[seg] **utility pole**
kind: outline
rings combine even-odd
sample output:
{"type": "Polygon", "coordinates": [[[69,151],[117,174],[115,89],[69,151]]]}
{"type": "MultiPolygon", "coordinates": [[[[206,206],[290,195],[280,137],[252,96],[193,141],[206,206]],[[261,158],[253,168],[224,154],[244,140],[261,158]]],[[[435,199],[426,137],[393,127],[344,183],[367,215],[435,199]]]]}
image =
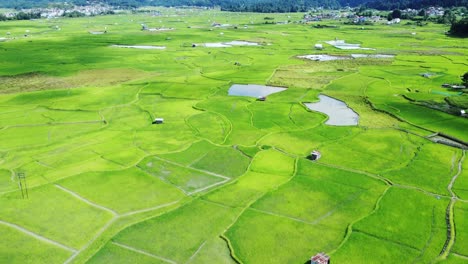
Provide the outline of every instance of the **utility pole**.
{"type": "Polygon", "coordinates": [[[29,198],[28,194],[28,190],[26,181],[26,177],[25,173],[21,172],[19,172],[15,175],[17,175],[19,187],[21,191],[22,197],[24,200],[26,196],[27,200],[29,198]]]}

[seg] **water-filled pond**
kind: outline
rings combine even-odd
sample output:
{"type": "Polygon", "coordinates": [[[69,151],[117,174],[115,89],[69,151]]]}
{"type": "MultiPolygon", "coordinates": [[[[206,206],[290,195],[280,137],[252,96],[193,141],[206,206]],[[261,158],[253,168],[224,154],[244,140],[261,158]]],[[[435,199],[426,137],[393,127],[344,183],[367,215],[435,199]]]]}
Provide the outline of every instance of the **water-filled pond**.
{"type": "Polygon", "coordinates": [[[347,43],[343,40],[336,40],[332,41],[327,41],[326,43],[331,45],[338,49],[349,50],[359,49],[364,50],[374,50],[376,49],[368,48],[362,48],[360,44],[355,44],[347,43]]]}
{"type": "Polygon", "coordinates": [[[390,59],[395,57],[395,55],[381,54],[351,54],[351,57],[356,59],[357,58],[367,58],[384,59],[390,59]]]}
{"type": "Polygon", "coordinates": [[[310,54],[312,55],[308,55],[298,56],[298,58],[306,59],[316,61],[327,61],[342,60],[351,59],[350,57],[342,56],[338,56],[322,54],[310,54]]]}
{"type": "Polygon", "coordinates": [[[337,55],[317,54],[312,54],[308,55],[305,55],[297,56],[298,58],[311,60],[316,61],[330,61],[341,60],[358,59],[362,58],[381,59],[390,59],[395,57],[394,55],[380,54],[351,54],[350,56],[346,55],[342,55],[338,56],[337,55]]]}
{"type": "Polygon", "coordinates": [[[271,94],[280,92],[286,90],[286,88],[270,86],[259,85],[249,84],[247,85],[235,84],[230,87],[230,88],[228,92],[229,95],[234,96],[246,96],[258,98],[261,97],[265,97],[271,94]]]}
{"type": "Polygon", "coordinates": [[[305,105],[308,109],[326,114],[329,118],[325,123],[325,124],[337,126],[349,126],[358,125],[359,115],[350,108],[343,102],[335,99],[331,97],[323,95],[319,95],[320,101],[315,103],[305,103],[305,105]]]}
{"type": "Polygon", "coordinates": [[[153,49],[162,50],[167,48],[164,46],[159,46],[141,45],[110,45],[113,47],[126,48],[143,49],[153,49]]]}
{"type": "Polygon", "coordinates": [[[259,46],[260,44],[255,42],[241,41],[231,41],[229,42],[225,42],[209,43],[195,44],[195,46],[202,46],[212,48],[221,48],[237,46],[259,46]]]}

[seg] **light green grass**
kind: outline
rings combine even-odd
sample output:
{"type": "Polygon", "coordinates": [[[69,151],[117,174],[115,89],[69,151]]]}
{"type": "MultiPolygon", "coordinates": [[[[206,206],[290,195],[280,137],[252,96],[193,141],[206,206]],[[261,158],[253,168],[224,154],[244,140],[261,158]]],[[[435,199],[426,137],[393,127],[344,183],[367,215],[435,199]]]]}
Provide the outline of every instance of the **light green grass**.
{"type": "Polygon", "coordinates": [[[53,245],[43,242],[12,228],[0,224],[0,230],[3,238],[0,241],[0,262],[5,263],[63,263],[72,253],[53,245]]]}
{"type": "Polygon", "coordinates": [[[339,139],[352,135],[353,131],[357,133],[358,129],[345,127],[328,127],[324,125],[310,129],[297,131],[273,133],[263,138],[259,143],[266,145],[274,146],[289,153],[300,155],[304,157],[310,154],[312,150],[320,149],[324,145],[331,143],[339,139]]]}
{"type": "Polygon", "coordinates": [[[234,207],[243,207],[256,200],[270,190],[276,188],[280,185],[288,181],[290,177],[281,175],[269,174],[253,172],[249,171],[234,182],[222,188],[207,194],[204,198],[210,201],[234,207]]]}
{"type": "Polygon", "coordinates": [[[363,262],[370,263],[383,263],[396,261],[407,262],[409,258],[410,260],[418,257],[420,251],[410,248],[365,234],[358,232],[354,232],[344,246],[336,253],[330,257],[335,261],[341,263],[359,263],[363,262]]]}
{"type": "Polygon", "coordinates": [[[15,179],[13,178],[12,180],[12,175],[10,171],[4,169],[0,169],[0,192],[13,190],[18,187],[17,186],[17,185],[14,181],[15,179]]]}
{"type": "Polygon", "coordinates": [[[193,258],[188,261],[188,263],[198,263],[200,264],[213,262],[223,264],[232,264],[236,263],[230,255],[229,249],[227,247],[227,242],[220,238],[217,238],[206,242],[197,254],[193,258]]]}
{"type": "Polygon", "coordinates": [[[237,257],[242,261],[246,263],[304,263],[313,255],[317,252],[330,250],[335,247],[340,243],[341,231],[321,225],[310,225],[288,219],[250,210],[246,210],[234,226],[229,229],[226,235],[230,240],[233,245],[234,251],[237,257]],[[327,229],[327,233],[322,231],[327,229]],[[313,242],[310,238],[314,238],[313,242]]]}
{"type": "Polygon", "coordinates": [[[293,158],[285,154],[273,149],[269,149],[258,153],[257,154],[252,161],[251,170],[256,172],[276,174],[289,176],[294,174],[295,167],[295,162],[293,158]]]}
{"type": "Polygon", "coordinates": [[[232,147],[226,147],[222,148],[217,148],[212,150],[200,159],[195,162],[191,166],[195,168],[209,171],[215,173],[230,177],[236,177],[242,175],[247,169],[250,163],[250,158],[244,155],[239,151],[232,147]]]}
{"type": "Polygon", "coordinates": [[[211,240],[221,233],[224,227],[234,220],[237,210],[202,201],[194,201],[194,202],[160,217],[154,218],[133,226],[123,231],[113,239],[117,242],[137,248],[153,254],[180,262],[187,262],[191,257],[205,241],[211,240]]]}
{"type": "Polygon", "coordinates": [[[168,163],[154,157],[147,157],[139,163],[138,167],[149,174],[162,180],[182,190],[186,193],[190,193],[211,185],[225,181],[223,178],[208,174],[205,172],[189,168],[168,163]]]}
{"type": "Polygon", "coordinates": [[[76,198],[52,185],[47,185],[27,190],[29,194],[29,199],[22,199],[19,191],[1,196],[0,198],[2,205],[0,209],[0,218],[5,221],[16,224],[38,234],[74,248],[78,248],[82,246],[104,226],[111,218],[111,214],[91,206],[81,201],[76,198]]]}
{"type": "Polygon", "coordinates": [[[465,155],[465,158],[462,164],[462,170],[460,174],[457,178],[454,185],[453,190],[459,197],[463,199],[467,199],[468,197],[468,159],[465,155]]]}
{"type": "Polygon", "coordinates": [[[383,183],[364,175],[332,169],[324,166],[316,165],[306,159],[299,162],[299,168],[298,175],[277,190],[267,194],[252,205],[253,208],[303,220],[310,223],[317,223],[329,224],[333,223],[333,226],[340,227],[344,230],[347,225],[355,219],[364,216],[370,212],[373,208],[377,199],[386,188],[383,183]]]}
{"type": "Polygon", "coordinates": [[[121,247],[111,243],[109,243],[103,248],[95,255],[88,261],[85,263],[108,263],[117,261],[121,263],[128,263],[157,264],[167,263],[166,262],[134,251],[121,247]]]}
{"type": "Polygon", "coordinates": [[[448,203],[448,199],[427,195],[417,191],[395,188],[391,188],[380,201],[378,209],[374,213],[353,225],[353,236],[355,232],[368,234],[368,235],[388,242],[394,245],[396,244],[406,248],[410,248],[420,252],[411,258],[415,261],[425,263],[434,260],[439,254],[446,239],[446,232],[445,211],[448,203]],[[394,204],[400,204],[396,208],[394,204]]]}
{"type": "Polygon", "coordinates": [[[447,187],[451,179],[456,173],[455,169],[459,154],[456,149],[438,144],[432,143],[428,143],[421,146],[409,164],[401,169],[385,172],[383,175],[395,182],[423,188],[426,190],[436,193],[448,195],[447,187]]]}
{"type": "Polygon", "coordinates": [[[173,186],[160,180],[158,177],[151,176],[136,168],[126,169],[128,170],[116,171],[112,171],[80,174],[57,183],[77,193],[83,197],[98,204],[114,210],[121,213],[154,207],[176,201],[185,196],[182,192],[173,186]]]}
{"type": "Polygon", "coordinates": [[[468,207],[466,203],[456,203],[454,212],[455,228],[456,234],[455,243],[451,251],[451,252],[466,256],[468,255],[468,250],[465,245],[468,243],[468,233],[466,228],[468,224],[468,207]]]}
{"type": "Polygon", "coordinates": [[[188,122],[195,131],[198,136],[212,141],[219,144],[223,143],[230,130],[230,123],[221,115],[216,114],[208,112],[192,116],[188,120],[188,122]]]}

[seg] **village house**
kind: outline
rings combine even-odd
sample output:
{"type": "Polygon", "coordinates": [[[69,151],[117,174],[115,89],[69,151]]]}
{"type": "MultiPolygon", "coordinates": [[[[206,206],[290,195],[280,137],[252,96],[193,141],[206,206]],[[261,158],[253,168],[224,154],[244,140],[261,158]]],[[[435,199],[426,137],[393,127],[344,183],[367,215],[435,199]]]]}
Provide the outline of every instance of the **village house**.
{"type": "Polygon", "coordinates": [[[310,155],[308,157],[309,159],[314,161],[315,160],[316,160],[320,159],[321,155],[321,153],[319,151],[315,150],[313,151],[312,151],[310,155]]]}
{"type": "Polygon", "coordinates": [[[322,252],[323,253],[319,253],[312,257],[311,258],[311,264],[329,264],[330,262],[330,257],[324,253],[322,252]]]}
{"type": "Polygon", "coordinates": [[[164,123],[164,119],[162,118],[155,118],[153,122],[151,123],[154,124],[163,124],[164,123]]]}

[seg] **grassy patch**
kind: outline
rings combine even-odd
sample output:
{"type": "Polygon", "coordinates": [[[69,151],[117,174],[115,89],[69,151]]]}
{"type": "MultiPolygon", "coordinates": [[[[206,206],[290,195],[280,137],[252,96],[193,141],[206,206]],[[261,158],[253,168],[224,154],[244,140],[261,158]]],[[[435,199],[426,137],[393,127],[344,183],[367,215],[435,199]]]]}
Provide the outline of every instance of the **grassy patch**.
{"type": "Polygon", "coordinates": [[[249,263],[304,263],[314,254],[319,251],[325,251],[330,250],[338,245],[340,241],[340,231],[320,225],[313,226],[285,218],[278,217],[256,211],[246,210],[233,227],[228,230],[226,235],[230,240],[233,246],[235,254],[244,262],[249,263]],[[315,238],[313,243],[309,242],[311,237],[315,238]],[[321,231],[327,229],[326,233],[321,231]]]}
{"type": "Polygon", "coordinates": [[[353,232],[349,239],[339,251],[331,256],[332,259],[340,263],[358,263],[362,262],[371,263],[377,263],[397,261],[405,262],[409,259],[416,259],[420,253],[419,251],[412,248],[410,248],[362,233],[358,232],[353,232]]]}
{"type": "Polygon", "coordinates": [[[0,209],[0,218],[8,222],[14,223],[38,234],[57,241],[71,247],[78,248],[82,246],[111,218],[111,214],[91,206],[81,201],[52,185],[47,185],[37,188],[29,189],[29,199],[21,199],[21,194],[18,192],[6,194],[0,197],[2,205],[0,209]],[[61,201],[58,204],[57,200],[61,201]]]}
{"type": "Polygon", "coordinates": [[[461,255],[468,256],[468,251],[465,245],[468,243],[468,234],[467,229],[468,223],[467,218],[468,220],[468,205],[465,203],[456,203],[455,206],[454,215],[456,235],[455,243],[452,249],[452,252],[457,253],[461,255]]]}
{"type": "Polygon", "coordinates": [[[179,190],[155,177],[149,175],[135,168],[119,171],[87,173],[78,175],[59,182],[59,184],[98,204],[111,208],[120,213],[158,206],[163,204],[172,202],[184,197],[183,193],[179,190]]]}
{"type": "Polygon", "coordinates": [[[250,163],[250,158],[245,156],[239,151],[234,148],[230,147],[224,147],[222,148],[217,148],[212,150],[200,159],[195,162],[191,166],[195,168],[209,171],[215,173],[230,177],[236,177],[242,175],[247,169],[250,163]]]}
{"type": "Polygon", "coordinates": [[[391,188],[386,194],[380,202],[379,206],[375,213],[367,217],[353,225],[353,232],[362,233],[389,242],[390,244],[418,251],[417,256],[411,257],[416,261],[427,262],[435,259],[441,251],[441,245],[445,243],[446,235],[445,210],[449,200],[427,195],[417,191],[391,188]],[[392,206],[399,203],[399,207],[392,206]]]}
{"type": "Polygon", "coordinates": [[[431,192],[448,195],[447,187],[455,172],[458,153],[456,149],[442,145],[433,143],[429,143],[422,145],[415,155],[415,156],[407,166],[401,169],[385,172],[385,176],[397,183],[406,184],[417,187],[421,187],[431,192]]]}
{"type": "Polygon", "coordinates": [[[147,264],[158,264],[167,263],[165,261],[133,251],[119,246],[112,243],[108,243],[95,255],[88,261],[86,262],[91,264],[96,263],[104,263],[117,262],[115,261],[122,262],[127,262],[147,264]]]}
{"type": "Polygon", "coordinates": [[[460,198],[464,199],[468,199],[468,159],[466,156],[462,164],[462,170],[460,174],[454,184],[453,190],[460,198]]]}
{"type": "Polygon", "coordinates": [[[208,186],[224,181],[225,179],[208,174],[204,172],[180,166],[165,162],[155,157],[148,157],[139,163],[138,167],[150,174],[154,176],[171,184],[187,193],[193,192],[208,186]]]}
{"type": "Polygon", "coordinates": [[[113,239],[120,243],[138,248],[158,256],[165,257],[180,262],[188,261],[191,257],[205,241],[213,239],[220,234],[225,226],[234,220],[237,210],[201,201],[196,201],[181,208],[159,217],[151,219],[131,227],[123,231],[113,239]],[[184,233],[184,237],[179,235],[184,233]]]}
{"type": "Polygon", "coordinates": [[[0,262],[5,263],[63,263],[72,253],[50,244],[40,241],[35,238],[9,227],[0,224],[0,231],[2,235],[2,239],[0,241],[0,262]]]}
{"type": "Polygon", "coordinates": [[[412,140],[411,136],[402,132],[394,130],[367,130],[350,137],[328,144],[320,148],[322,155],[320,162],[328,163],[351,168],[364,170],[370,172],[379,173],[393,168],[397,168],[406,165],[414,155],[417,145],[412,140]]]}
{"type": "Polygon", "coordinates": [[[254,158],[253,162],[252,160],[251,170],[257,172],[276,174],[283,175],[293,175],[295,169],[294,160],[293,158],[285,154],[273,149],[269,149],[258,153],[254,158]]]}

